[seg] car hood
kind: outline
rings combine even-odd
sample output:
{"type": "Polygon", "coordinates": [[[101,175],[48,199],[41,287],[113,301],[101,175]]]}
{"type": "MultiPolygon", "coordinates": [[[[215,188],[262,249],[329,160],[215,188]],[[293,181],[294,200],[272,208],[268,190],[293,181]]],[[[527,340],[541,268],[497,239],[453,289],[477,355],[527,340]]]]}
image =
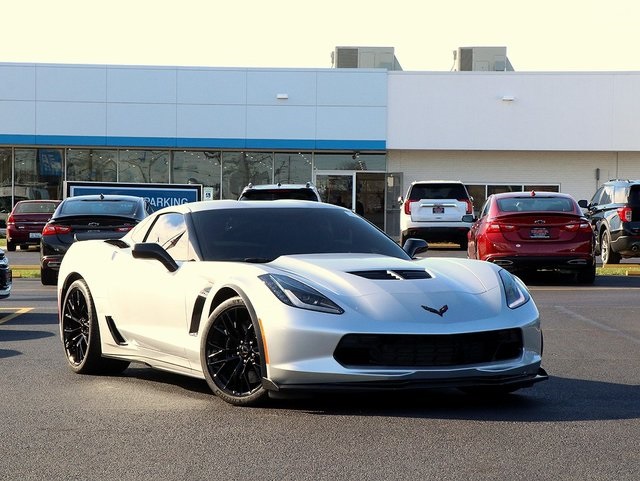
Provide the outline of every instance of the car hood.
{"type": "Polygon", "coordinates": [[[268,264],[273,272],[290,275],[325,293],[335,302],[358,311],[372,319],[378,318],[419,319],[423,321],[426,311],[435,323],[445,318],[429,309],[439,311],[446,306],[446,322],[457,320],[464,321],[495,316],[504,308],[496,266],[485,262],[462,259],[434,258],[418,260],[406,260],[376,255],[346,254],[342,255],[318,254],[283,256],[268,264]],[[413,278],[420,272],[427,273],[423,278],[413,278]]]}

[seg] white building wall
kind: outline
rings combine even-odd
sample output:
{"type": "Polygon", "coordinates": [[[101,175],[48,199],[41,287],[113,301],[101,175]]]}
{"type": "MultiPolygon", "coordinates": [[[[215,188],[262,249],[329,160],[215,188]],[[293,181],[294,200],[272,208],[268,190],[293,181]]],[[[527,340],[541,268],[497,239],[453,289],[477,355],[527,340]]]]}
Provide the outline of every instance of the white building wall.
{"type": "Polygon", "coordinates": [[[389,149],[440,150],[605,151],[640,150],[640,72],[602,73],[444,72],[389,72],[389,107],[387,145],[389,149]]]}
{"type": "Polygon", "coordinates": [[[573,152],[467,151],[429,151],[395,150],[389,152],[388,165],[389,172],[403,172],[403,196],[412,181],[435,179],[460,180],[466,184],[558,184],[561,191],[571,194],[577,199],[590,199],[599,184],[607,180],[615,178],[633,178],[640,179],[640,153],[592,152],[573,152]],[[599,180],[596,179],[596,169],[600,169],[599,180]]]}
{"type": "Polygon", "coordinates": [[[215,148],[260,148],[384,150],[387,131],[387,71],[382,69],[248,69],[27,64],[0,64],[0,144],[84,145],[215,148]]]}

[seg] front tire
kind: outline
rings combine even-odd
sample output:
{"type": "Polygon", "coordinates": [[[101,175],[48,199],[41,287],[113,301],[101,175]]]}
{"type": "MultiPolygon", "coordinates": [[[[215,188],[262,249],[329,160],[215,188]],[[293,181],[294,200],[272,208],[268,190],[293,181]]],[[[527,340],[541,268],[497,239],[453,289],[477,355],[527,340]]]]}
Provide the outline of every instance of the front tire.
{"type": "Polygon", "coordinates": [[[233,297],[220,304],[209,317],[204,329],[201,342],[201,363],[205,378],[212,391],[224,401],[237,406],[254,406],[266,397],[267,393],[262,384],[263,370],[262,366],[263,352],[259,343],[254,323],[242,297],[233,297]]]}
{"type": "Polygon", "coordinates": [[[609,230],[604,230],[601,239],[601,256],[603,264],[619,264],[622,256],[618,253],[613,251],[611,247],[611,236],[609,230]]]}
{"type": "Polygon", "coordinates": [[[63,343],[67,360],[71,369],[75,372],[81,374],[116,374],[125,370],[130,365],[128,361],[102,358],[100,335],[96,312],[91,293],[86,283],[82,278],[73,282],[67,291],[62,305],[61,318],[63,343]]]}

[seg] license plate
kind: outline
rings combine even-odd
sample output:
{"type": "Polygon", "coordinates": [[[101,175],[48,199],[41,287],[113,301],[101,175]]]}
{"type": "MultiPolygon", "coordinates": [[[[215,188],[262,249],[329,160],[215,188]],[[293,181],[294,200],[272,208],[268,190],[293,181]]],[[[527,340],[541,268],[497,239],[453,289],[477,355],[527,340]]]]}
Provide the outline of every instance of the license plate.
{"type": "Polygon", "coordinates": [[[30,239],[40,239],[42,236],[42,234],[40,233],[30,233],[29,236],[30,239]]]}
{"type": "Polygon", "coordinates": [[[443,206],[434,206],[433,209],[433,214],[444,214],[445,210],[443,206]]]}
{"type": "Polygon", "coordinates": [[[532,228],[530,233],[530,237],[536,239],[549,238],[549,232],[547,228],[532,228]]]}

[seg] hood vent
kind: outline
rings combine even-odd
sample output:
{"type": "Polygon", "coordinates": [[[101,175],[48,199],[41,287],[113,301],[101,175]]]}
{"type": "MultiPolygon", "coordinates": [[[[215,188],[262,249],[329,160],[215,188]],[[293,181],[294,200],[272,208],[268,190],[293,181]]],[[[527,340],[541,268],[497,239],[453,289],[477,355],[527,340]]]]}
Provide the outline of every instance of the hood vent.
{"type": "Polygon", "coordinates": [[[350,274],[372,280],[407,280],[428,279],[432,277],[424,270],[370,270],[368,271],[353,271],[348,273],[350,274]]]}

